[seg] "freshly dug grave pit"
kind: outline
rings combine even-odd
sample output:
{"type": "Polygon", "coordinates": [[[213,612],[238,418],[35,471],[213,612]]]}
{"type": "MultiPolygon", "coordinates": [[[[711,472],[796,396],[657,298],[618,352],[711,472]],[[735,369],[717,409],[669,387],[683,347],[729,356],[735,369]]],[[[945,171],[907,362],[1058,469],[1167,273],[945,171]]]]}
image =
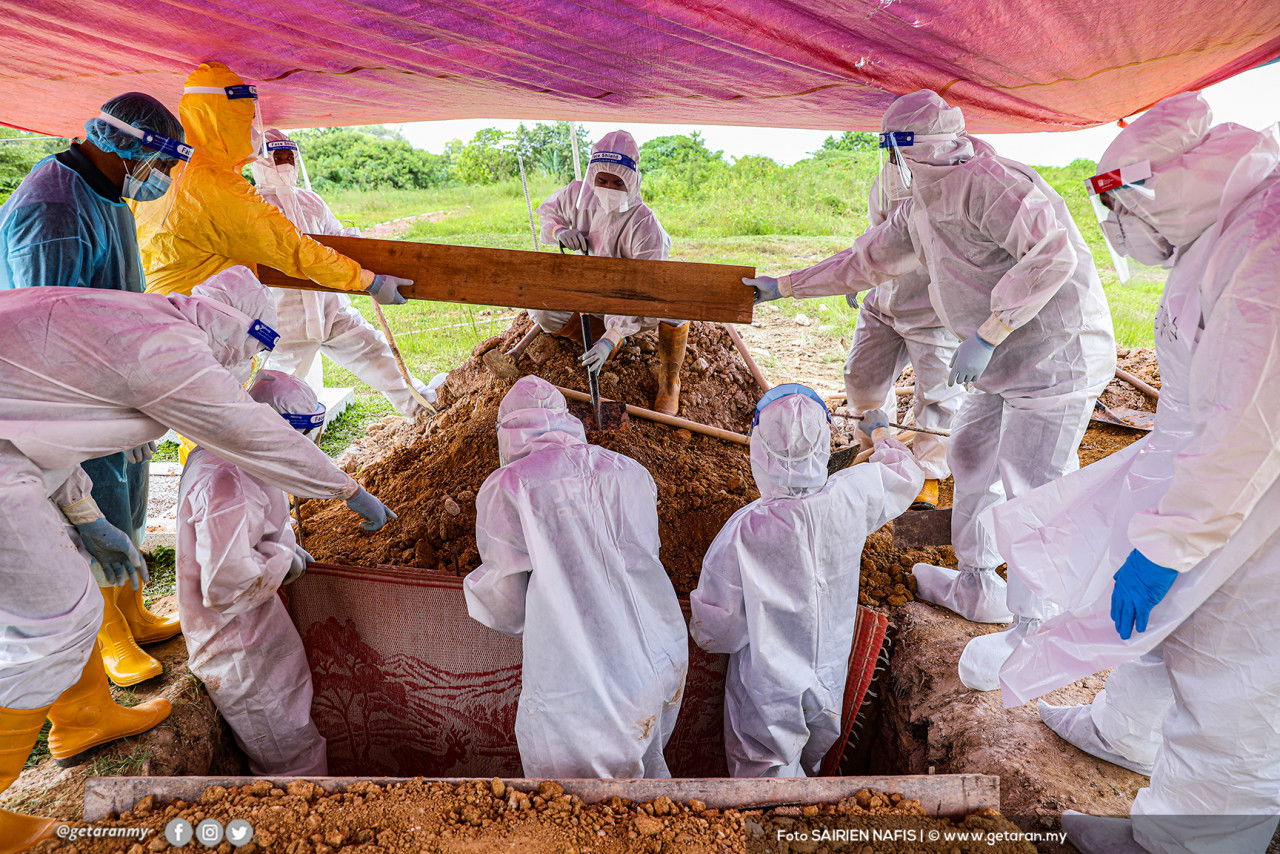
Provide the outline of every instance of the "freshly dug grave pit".
{"type": "MultiPolygon", "coordinates": [[[[1001,630],[1003,626],[974,624],[938,607],[916,602],[894,611],[895,630],[889,663],[881,677],[872,728],[874,746],[865,773],[987,773],[1001,776],[1001,812],[1025,829],[1040,832],[1059,831],[1058,818],[1066,808],[1101,815],[1128,815],[1129,805],[1146,778],[1086,754],[1061,739],[1040,721],[1035,702],[1005,710],[999,691],[979,692],[969,690],[958,680],[957,663],[966,644],[976,636],[1001,630]]],[[[1051,704],[1068,705],[1091,702],[1104,683],[1106,670],[1047,694],[1044,699],[1051,704]]],[[[1075,851],[1046,843],[1043,852],[1075,851]]]]}
{"type": "MultiPolygon", "coordinates": [[[[484,365],[482,356],[491,349],[509,350],[530,327],[524,314],[504,334],[479,344],[468,361],[452,372],[441,392],[441,413],[430,421],[389,418],[372,425],[356,453],[345,455],[342,464],[400,516],[375,535],[360,530],[357,519],[340,502],[305,502],[302,512],[306,546],[320,561],[354,565],[385,564],[443,569],[463,576],[480,564],[474,536],[476,495],[485,478],[498,467],[495,426],[498,405],[513,381],[499,378],[484,365]]],[[[714,537],[733,512],[758,497],[746,447],[633,418],[625,431],[590,433],[590,441],[636,459],[650,471],[658,487],[662,560],[678,592],[687,593],[696,586],[701,560],[714,537]]],[[[723,329],[717,324],[693,323],[684,369],[680,416],[744,434],[760,392],[723,329]]],[[[951,547],[902,550],[892,546],[891,525],[869,537],[862,558],[861,605],[898,606],[915,598],[910,568],[916,561],[955,566],[951,547]]],[[[655,393],[656,334],[649,331],[626,340],[600,377],[603,396],[648,408],[655,393]]],[[[521,372],[535,374],[564,387],[585,391],[585,374],[577,362],[580,347],[565,339],[543,334],[534,340],[517,364],[521,372]]],[[[1130,429],[1092,423],[1079,451],[1083,466],[1121,449],[1144,434],[1130,429]]],[[[1120,350],[1119,363],[1155,386],[1160,383],[1152,349],[1120,350]]],[[[1107,404],[1152,409],[1147,399],[1117,379],[1104,393],[1107,404]]],[[[853,422],[836,417],[834,443],[838,446],[854,441],[853,422]]],[[[940,507],[951,506],[951,479],[942,484],[940,507]]],[[[896,385],[910,386],[915,378],[908,366],[896,385]]],[[[912,398],[898,401],[903,418],[912,398]]]]}
{"type": "MultiPolygon", "coordinates": [[[[389,419],[372,426],[358,453],[344,461],[346,467],[400,516],[373,535],[360,530],[357,519],[341,502],[306,502],[302,513],[306,547],[320,561],[357,565],[386,564],[445,569],[463,575],[480,565],[475,542],[475,497],[485,478],[499,466],[495,428],[499,403],[512,384],[487,370],[481,356],[492,348],[510,349],[530,325],[523,315],[501,336],[479,344],[468,361],[452,372],[441,392],[442,410],[434,419],[389,419]]],[[[734,512],[757,497],[747,447],[632,417],[625,431],[590,433],[591,442],[634,458],[652,474],[658,488],[662,559],[679,593],[695,588],[702,558],[721,527],[734,512]]],[[[745,434],[760,390],[720,325],[694,322],[683,371],[680,417],[745,434]]],[[[648,408],[656,391],[656,333],[649,332],[625,340],[600,377],[602,396],[648,408]]],[[[517,365],[522,373],[534,374],[563,387],[586,391],[586,375],[576,360],[581,347],[565,339],[543,334],[533,341],[517,365]]]]}
{"type": "MultiPolygon", "coordinates": [[[[265,779],[240,788],[209,787],[195,803],[158,804],[150,795],[119,818],[96,823],[97,827],[145,827],[154,831],[146,844],[97,839],[76,841],[74,851],[89,854],[112,852],[160,852],[174,850],[164,841],[163,827],[179,816],[196,825],[204,818],[247,820],[255,830],[254,842],[234,850],[240,854],[275,851],[291,854],[380,854],[384,852],[418,852],[436,854],[497,851],[546,852],[550,854],[655,854],[659,852],[690,852],[694,854],[743,854],[750,852],[849,851],[848,843],[797,845],[778,838],[777,830],[794,831],[810,828],[875,829],[909,827],[923,833],[965,831],[981,834],[1013,833],[1017,828],[994,810],[980,810],[959,821],[928,817],[918,801],[865,788],[837,803],[764,809],[709,809],[703,801],[674,801],[666,797],[639,804],[616,797],[590,805],[550,780],[524,792],[499,780],[452,783],[416,779],[387,786],[362,781],[332,795],[307,780],[294,780],[281,789],[265,779]]],[[[989,845],[988,838],[953,843],[950,852],[1035,852],[1030,844],[1005,842],[989,845]]],[[[921,850],[919,843],[877,842],[876,852],[912,852],[921,850]]],[[[50,840],[31,849],[37,854],[67,851],[65,844],[50,840]]]]}

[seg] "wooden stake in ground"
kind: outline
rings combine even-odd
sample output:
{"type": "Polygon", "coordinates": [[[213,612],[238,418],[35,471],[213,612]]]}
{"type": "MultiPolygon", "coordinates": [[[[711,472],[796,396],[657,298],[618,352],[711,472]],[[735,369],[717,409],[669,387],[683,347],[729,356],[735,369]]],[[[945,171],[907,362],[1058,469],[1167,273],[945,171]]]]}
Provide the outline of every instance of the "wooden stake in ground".
{"type": "MultiPolygon", "coordinates": [[[[411,279],[413,284],[400,289],[401,294],[412,299],[648,317],[674,317],[691,320],[750,323],[753,309],[752,291],[740,282],[755,275],[754,267],[601,257],[326,235],[309,236],[355,260],[367,269],[411,279]]],[[[328,291],[308,280],[295,279],[264,265],[258,269],[259,280],[269,286],[328,291]]]]}

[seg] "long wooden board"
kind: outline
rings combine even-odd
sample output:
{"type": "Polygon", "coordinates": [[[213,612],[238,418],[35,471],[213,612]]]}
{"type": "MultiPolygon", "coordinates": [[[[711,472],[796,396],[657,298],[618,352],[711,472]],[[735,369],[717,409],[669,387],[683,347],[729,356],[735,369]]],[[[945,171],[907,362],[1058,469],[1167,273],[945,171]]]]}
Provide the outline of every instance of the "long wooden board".
{"type": "MultiPolygon", "coordinates": [[[[366,238],[309,235],[360,263],[366,269],[412,279],[415,285],[400,292],[409,298],[525,308],[554,309],[672,319],[751,323],[753,292],[741,283],[742,277],[755,277],[754,267],[698,263],[640,260],[486,248],[366,238]]],[[[259,279],[269,286],[327,290],[311,282],[290,277],[273,268],[259,267],[259,279]]]]}
{"type": "MultiPolygon", "coordinates": [[[[617,796],[639,802],[666,796],[674,800],[698,799],[717,809],[834,802],[853,796],[859,789],[870,788],[918,800],[928,815],[958,818],[983,808],[1000,809],[999,776],[972,774],[940,774],[934,775],[868,776],[799,778],[753,778],[597,780],[559,780],[565,791],[593,804],[617,796]]],[[[179,799],[194,803],[209,786],[238,787],[266,778],[283,787],[292,779],[308,779],[328,792],[341,792],[362,779],[382,786],[405,782],[408,778],[352,777],[286,778],[224,777],[89,777],[85,786],[84,821],[99,821],[132,809],[139,799],[152,794],[162,803],[179,799]]],[[[508,779],[503,782],[525,791],[536,789],[540,779],[508,779]]],[[[441,778],[450,783],[461,782],[463,778],[441,778]]]]}

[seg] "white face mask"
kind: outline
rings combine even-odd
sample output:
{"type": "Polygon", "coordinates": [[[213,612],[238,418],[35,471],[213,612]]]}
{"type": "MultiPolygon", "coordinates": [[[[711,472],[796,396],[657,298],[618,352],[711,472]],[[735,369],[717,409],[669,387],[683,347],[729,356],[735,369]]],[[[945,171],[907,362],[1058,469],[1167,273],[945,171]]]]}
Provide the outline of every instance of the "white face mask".
{"type": "Polygon", "coordinates": [[[1130,215],[1124,215],[1113,212],[1101,225],[1108,240],[1117,253],[1130,257],[1142,264],[1149,266],[1161,266],[1173,256],[1174,248],[1155,228],[1141,218],[1130,215]]]}
{"type": "Polygon", "coordinates": [[[621,213],[629,209],[630,205],[629,194],[625,191],[598,187],[594,187],[593,191],[597,199],[606,212],[613,213],[621,213]]]}

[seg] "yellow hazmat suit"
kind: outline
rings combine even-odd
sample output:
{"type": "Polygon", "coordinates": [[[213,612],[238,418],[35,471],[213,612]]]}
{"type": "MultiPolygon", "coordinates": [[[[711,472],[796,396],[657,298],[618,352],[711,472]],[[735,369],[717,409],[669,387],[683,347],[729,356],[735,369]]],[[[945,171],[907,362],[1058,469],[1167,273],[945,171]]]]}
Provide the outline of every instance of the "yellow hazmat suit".
{"type": "MultiPolygon", "coordinates": [[[[217,273],[237,265],[266,265],[325,286],[353,292],[368,290],[375,276],[355,261],[303,235],[281,212],[260,197],[240,171],[254,156],[252,133],[257,103],[251,98],[232,99],[218,93],[186,92],[180,100],[179,114],[188,141],[196,150],[190,161],[174,168],[172,189],[158,201],[134,205],[138,236],[148,292],[189,294],[192,288],[217,273]]],[[[187,88],[242,86],[243,80],[222,63],[207,62],[198,66],[186,80],[187,88]]]]}

